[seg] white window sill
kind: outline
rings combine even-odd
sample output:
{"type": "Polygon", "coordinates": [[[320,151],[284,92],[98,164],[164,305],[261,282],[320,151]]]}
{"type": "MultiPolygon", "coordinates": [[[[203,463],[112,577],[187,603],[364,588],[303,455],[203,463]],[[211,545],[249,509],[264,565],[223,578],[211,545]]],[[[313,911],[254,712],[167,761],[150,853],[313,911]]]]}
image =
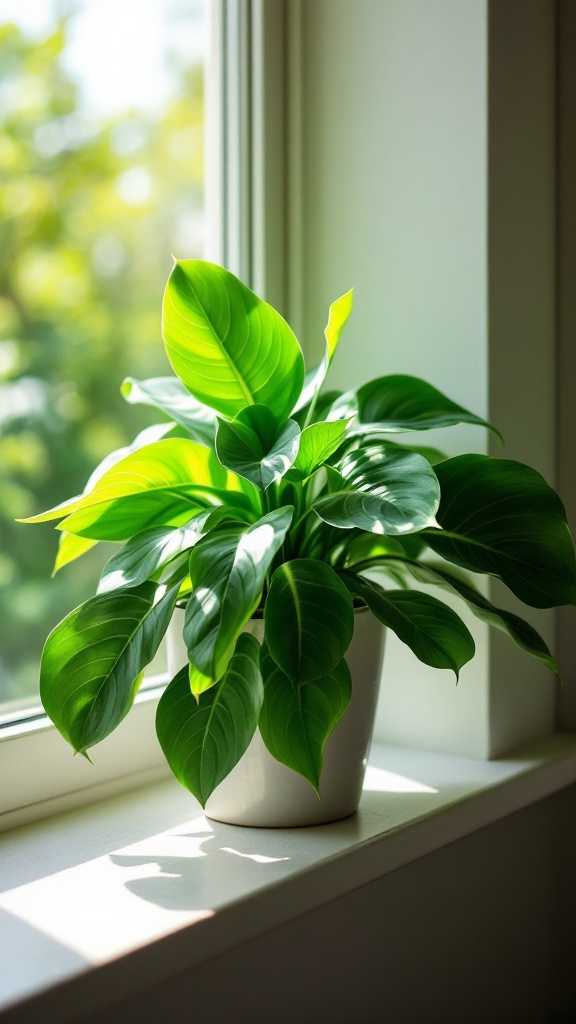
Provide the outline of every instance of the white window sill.
{"type": "Polygon", "coordinates": [[[468,834],[576,782],[576,737],[561,733],[541,740],[505,759],[489,762],[384,746],[374,746],[359,814],[342,822],[306,829],[278,830],[244,829],[207,821],[195,800],[171,779],[4,834],[0,846],[0,1019],[3,1024],[31,1024],[49,1019],[63,1024],[76,1020],[81,1006],[95,1012],[370,882],[468,834]]]}

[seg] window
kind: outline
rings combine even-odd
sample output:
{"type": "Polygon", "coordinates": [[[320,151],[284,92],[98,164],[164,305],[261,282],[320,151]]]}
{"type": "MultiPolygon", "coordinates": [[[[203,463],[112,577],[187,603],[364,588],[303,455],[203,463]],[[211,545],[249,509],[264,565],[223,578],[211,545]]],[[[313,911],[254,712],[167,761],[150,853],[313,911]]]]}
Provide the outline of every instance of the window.
{"type": "Polygon", "coordinates": [[[162,418],[145,407],[130,408],[119,395],[123,376],[148,377],[169,371],[159,338],[161,295],[171,264],[170,254],[202,255],[204,247],[203,159],[205,4],[202,0],[86,0],[79,4],[42,0],[0,0],[2,62],[0,83],[3,246],[0,292],[0,529],[0,706],[15,714],[38,703],[38,664],[44,638],[59,620],[92,593],[101,564],[112,552],[104,544],[50,578],[59,536],[49,527],[33,529],[13,522],[80,492],[93,468],[111,451],[131,443],[138,431],[162,418]]]}
{"type": "MultiPolygon", "coordinates": [[[[313,3],[213,0],[209,6],[216,44],[211,54],[208,82],[222,118],[208,123],[219,159],[207,181],[210,218],[226,222],[227,229],[205,239],[207,258],[223,259],[285,313],[303,342],[310,365],[319,350],[328,302],[353,285],[356,296],[355,314],[333,370],[333,383],[348,386],[376,373],[405,372],[424,376],[480,414],[488,410],[509,440],[505,455],[533,463],[552,480],[554,459],[554,136],[554,18],[549,7],[535,5],[521,18],[514,14],[515,47],[501,45],[509,30],[499,6],[439,0],[426,4],[407,4],[401,0],[317,0],[313,3]],[[512,391],[508,382],[516,372],[521,338],[526,387],[512,391]],[[539,407],[538,432],[534,432],[533,407],[539,407]]],[[[429,674],[391,643],[385,673],[380,740],[488,757],[554,727],[554,689],[520,653],[516,661],[506,641],[473,627],[482,650],[473,675],[463,673],[458,689],[442,676],[429,674]]],[[[103,755],[104,768],[73,763],[61,740],[39,725],[35,738],[42,740],[32,763],[43,766],[27,790],[18,791],[13,807],[85,786],[108,786],[121,773],[143,779],[163,763],[155,757],[152,720],[145,703],[135,707],[103,755]],[[144,758],[141,729],[149,729],[148,760],[144,758]],[[46,766],[55,767],[56,782],[45,780],[46,766]]],[[[472,450],[486,439],[467,433],[441,443],[472,450]]],[[[0,743],[1,756],[17,743],[0,743]]]]}

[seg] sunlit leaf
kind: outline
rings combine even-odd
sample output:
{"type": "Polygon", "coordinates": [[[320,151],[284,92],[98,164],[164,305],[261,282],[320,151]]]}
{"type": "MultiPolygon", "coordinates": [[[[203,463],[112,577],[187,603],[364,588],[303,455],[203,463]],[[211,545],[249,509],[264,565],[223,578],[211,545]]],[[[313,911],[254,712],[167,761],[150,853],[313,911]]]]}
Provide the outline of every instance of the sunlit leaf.
{"type": "Polygon", "coordinates": [[[188,650],[190,663],[190,685],[193,693],[200,693],[212,686],[222,675],[226,668],[241,630],[258,605],[271,562],[284,540],[292,518],[292,507],[284,507],[266,515],[249,527],[225,525],[204,537],[193,549],[190,558],[190,575],[194,589],[186,609],[184,637],[188,650]]]}
{"type": "Polygon", "coordinates": [[[299,344],[287,323],[272,307],[260,299],[237,278],[224,268],[199,260],[176,261],[165,291],[163,307],[163,331],[167,354],[176,373],[198,400],[231,418],[250,404],[267,405],[279,422],[287,419],[300,393],[304,377],[304,363],[299,344]]]}
{"type": "Polygon", "coordinates": [[[71,613],[52,631],[45,644],[41,666],[40,694],[45,711],[65,738],[77,752],[84,752],[110,734],[129,711],[138,688],[143,670],[153,659],[170,620],[177,595],[177,587],[167,591],[149,582],[137,588],[117,591],[92,598],[71,613]]]}
{"type": "Polygon", "coordinates": [[[323,422],[311,424],[302,431],[298,453],[292,468],[289,472],[289,480],[301,481],[313,474],[338,448],[342,441],[347,425],[346,421],[338,421],[330,423],[323,422]]]}
{"type": "Polygon", "coordinates": [[[261,657],[261,668],[264,685],[264,700],[260,714],[259,727],[264,743],[274,758],[310,781],[316,791],[320,794],[321,774],[324,749],[327,740],[348,706],[351,694],[351,682],[349,669],[344,659],[338,662],[331,672],[323,677],[305,682],[292,683],[288,676],[281,670],[264,645],[261,657]]]}
{"type": "Polygon", "coordinates": [[[350,592],[364,601],[375,616],[385,625],[392,629],[403,643],[407,644],[420,661],[435,668],[453,670],[458,678],[460,669],[475,655],[475,644],[470,632],[459,616],[443,603],[425,594],[408,590],[387,591],[375,584],[345,569],[341,575],[350,592]]]}
{"type": "Polygon", "coordinates": [[[345,490],[317,499],[313,505],[314,511],[327,523],[345,529],[356,527],[370,532],[397,535],[413,533],[435,523],[435,514],[439,505],[440,490],[437,478],[429,463],[417,454],[388,447],[384,444],[372,444],[354,450],[337,465],[344,481],[345,490]]]}
{"type": "Polygon", "coordinates": [[[104,593],[122,587],[134,587],[149,579],[160,569],[168,564],[181,553],[191,548],[228,513],[224,507],[201,512],[183,525],[175,528],[167,526],[154,527],[136,534],[108,561],[102,572],[98,593],[104,593]]]}
{"type": "Polygon", "coordinates": [[[215,687],[201,694],[197,702],[190,690],[187,668],[182,669],[171,682],[162,696],[157,708],[156,729],[160,744],[170,767],[179,782],[197,798],[203,807],[216,786],[226,777],[247,749],[256,729],[263,695],[259,663],[260,648],[256,638],[244,632],[239,637],[226,671],[215,687]]]}
{"type": "Polygon", "coordinates": [[[221,420],[218,426],[216,448],[219,460],[222,464],[260,489],[265,490],[273,483],[278,483],[293,463],[298,451],[300,440],[300,429],[297,423],[291,419],[279,425],[268,408],[257,404],[242,410],[232,422],[221,420]]]}
{"type": "Polygon", "coordinates": [[[160,377],[143,380],[128,377],[122,383],[121,392],[126,401],[132,404],[144,404],[158,408],[187,430],[193,440],[209,447],[214,447],[214,443],[217,420],[213,409],[197,401],[178,377],[160,377]]]}
{"type": "Polygon", "coordinates": [[[491,574],[502,580],[517,597],[532,607],[549,607],[576,603],[576,562],[573,543],[566,521],[565,511],[560,499],[539,473],[522,463],[473,454],[450,459],[436,467],[443,497],[436,517],[442,530],[427,530],[423,536],[433,550],[449,561],[475,572],[491,574]]]}
{"type": "MultiPolygon", "coordinates": [[[[94,470],[87,481],[83,494],[89,493],[106,472],[132,452],[161,439],[172,432],[173,426],[168,423],[151,425],[140,432],[131,444],[115,450],[107,455],[94,470]]],[[[80,537],[70,533],[62,533],[59,539],[58,551],[53,570],[53,576],[66,565],[77,559],[90,550],[97,544],[98,540],[84,537],[80,537]]]]}
{"type": "Polygon", "coordinates": [[[185,439],[168,439],[138,450],[107,470],[90,492],[72,501],[26,521],[40,522],[68,515],[59,528],[78,535],[105,540],[122,540],[152,525],[181,523],[206,506],[220,503],[219,489],[231,491],[230,501],[251,508],[248,499],[243,498],[233,475],[223,468],[212,451],[196,442],[185,439]]]}
{"type": "Polygon", "coordinates": [[[331,304],[329,308],[329,318],[324,332],[326,344],[325,353],[320,363],[316,368],[306,375],[305,383],[295,408],[295,413],[315,400],[325,380],[343,328],[351,313],[353,304],[353,290],[351,289],[331,304]]]}
{"type": "Polygon", "coordinates": [[[98,541],[96,540],[76,536],[70,533],[62,533],[59,538],[58,550],[52,574],[53,576],[66,565],[77,559],[97,545],[98,541]]]}
{"type": "Polygon", "coordinates": [[[352,638],[354,623],[352,600],[345,586],[330,566],[315,559],[296,559],[280,565],[275,571],[267,598],[265,616],[265,637],[268,648],[275,662],[295,685],[328,675],[343,657],[352,638]]]}

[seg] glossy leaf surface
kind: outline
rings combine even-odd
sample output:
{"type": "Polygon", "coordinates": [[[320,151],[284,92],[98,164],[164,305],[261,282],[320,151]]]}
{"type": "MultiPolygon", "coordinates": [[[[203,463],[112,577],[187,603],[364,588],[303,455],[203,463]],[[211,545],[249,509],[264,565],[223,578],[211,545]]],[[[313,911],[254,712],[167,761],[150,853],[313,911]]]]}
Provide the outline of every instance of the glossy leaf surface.
{"type": "Polygon", "coordinates": [[[449,570],[442,564],[423,563],[406,560],[386,559],[382,567],[387,568],[388,564],[406,570],[419,582],[438,585],[460,596],[479,619],[509,636],[519,647],[540,661],[555,674],[560,675],[558,665],[545,642],[533,626],[515,614],[494,605],[470,583],[449,570]]]}
{"type": "Polygon", "coordinates": [[[491,574],[502,580],[516,596],[530,606],[547,607],[576,603],[576,563],[573,543],[566,523],[565,512],[559,497],[536,471],[518,462],[496,459],[482,455],[462,455],[436,466],[443,497],[436,517],[443,530],[428,530],[423,537],[433,550],[449,561],[475,572],[491,574]]]}
{"type": "Polygon", "coordinates": [[[279,426],[270,410],[263,405],[252,405],[241,411],[232,422],[220,420],[216,440],[216,448],[219,459],[222,464],[260,489],[265,490],[273,483],[278,482],[292,465],[297,455],[300,441],[300,429],[297,423],[290,419],[279,426]]]}
{"type": "Polygon", "coordinates": [[[343,658],[328,675],[311,681],[293,684],[288,677],[278,666],[264,645],[261,657],[261,668],[264,686],[264,699],[260,715],[259,726],[265,745],[274,758],[306,778],[319,794],[324,747],[328,738],[347,708],[351,694],[351,682],[349,669],[343,658]]]}
{"type": "Polygon", "coordinates": [[[84,752],[110,734],[130,710],[144,669],[153,659],[168,625],[177,596],[177,587],[167,591],[149,582],[137,588],[117,591],[92,598],[71,613],[55,628],[46,641],[41,664],[40,695],[46,712],[61,733],[77,752],[84,752]]]}
{"type": "Polygon", "coordinates": [[[33,518],[27,521],[39,522],[57,518],[69,513],[60,528],[82,536],[105,540],[122,540],[152,525],[173,523],[178,516],[181,522],[206,506],[218,502],[210,497],[212,490],[229,488],[240,496],[235,478],[221,466],[214,453],[204,446],[188,439],[167,439],[140,449],[113,466],[100,477],[91,491],[72,501],[33,518]]]}
{"type": "Polygon", "coordinates": [[[160,744],[170,767],[179,782],[197,798],[203,807],[216,786],[226,777],[247,749],[256,729],[263,696],[259,662],[260,646],[252,635],[240,634],[227,669],[218,684],[200,696],[197,702],[190,690],[187,668],[182,669],[171,682],[162,696],[157,709],[156,728],[160,744]]]}
{"type": "Polygon", "coordinates": [[[351,593],[363,599],[374,615],[394,632],[412,651],[421,662],[436,668],[453,670],[458,678],[460,669],[475,655],[475,644],[470,632],[459,616],[443,603],[425,594],[407,590],[387,591],[376,584],[346,570],[342,576],[351,593]]]}
{"type": "Polygon", "coordinates": [[[174,370],[197,400],[232,418],[249,404],[266,404],[279,422],[287,419],[301,390],[304,377],[304,361],[298,342],[285,320],[269,305],[259,298],[237,278],[224,268],[199,260],[177,261],[168,282],[163,301],[163,333],[167,353],[174,370]]]}
{"type": "Polygon", "coordinates": [[[265,617],[265,638],[271,656],[294,685],[327,676],[342,658],[351,641],[353,630],[353,607],[350,595],[336,573],[326,563],[312,559],[296,559],[278,566],[273,576],[266,604],[265,617]]]}
{"type": "Polygon", "coordinates": [[[179,554],[193,547],[207,531],[215,526],[226,513],[225,509],[220,508],[201,512],[181,527],[153,527],[137,534],[126,543],[106,564],[101,576],[98,592],[103,593],[122,587],[134,587],[145,581],[179,554]]]}
{"type": "Polygon", "coordinates": [[[357,409],[359,422],[390,431],[422,430],[464,423],[476,424],[494,430],[487,422],[454,402],[433,386],[417,377],[405,375],[391,375],[378,378],[353,391],[347,392],[334,405],[329,415],[330,419],[351,416],[357,409]]]}
{"type": "Polygon", "coordinates": [[[388,447],[384,444],[370,444],[353,451],[338,465],[346,490],[318,499],[312,506],[320,518],[334,526],[347,529],[355,527],[374,533],[382,533],[393,536],[416,532],[434,523],[440,497],[438,480],[429,463],[417,454],[388,447]]]}
{"type": "Polygon", "coordinates": [[[193,693],[200,693],[214,685],[226,669],[237,638],[258,604],[272,559],[281,546],[292,519],[292,507],[284,507],[263,517],[250,527],[225,526],[211,533],[197,544],[190,555],[190,575],[194,589],[186,609],[184,636],[190,659],[190,683],[193,693]]]}
{"type": "Polygon", "coordinates": [[[214,410],[196,400],[178,377],[160,377],[141,380],[129,377],[122,382],[121,392],[126,401],[131,404],[142,404],[158,408],[185,429],[194,440],[209,447],[214,447],[214,443],[217,421],[214,410]]]}

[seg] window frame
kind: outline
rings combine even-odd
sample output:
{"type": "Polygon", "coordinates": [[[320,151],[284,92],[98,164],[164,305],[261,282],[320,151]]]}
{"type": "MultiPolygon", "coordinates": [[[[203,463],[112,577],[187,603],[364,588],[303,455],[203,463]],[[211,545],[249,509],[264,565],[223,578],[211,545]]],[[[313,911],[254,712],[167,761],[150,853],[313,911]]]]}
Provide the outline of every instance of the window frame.
{"type": "MultiPolygon", "coordinates": [[[[332,69],[329,38],[336,20],[347,8],[346,0],[318,0],[311,6],[300,0],[212,0],[211,74],[207,81],[209,159],[213,170],[207,177],[207,206],[212,235],[205,257],[225,264],[282,311],[299,337],[308,339],[317,326],[306,278],[311,266],[306,254],[310,237],[309,216],[314,197],[310,178],[309,155],[305,151],[310,89],[326,89],[332,69]],[[321,54],[312,54],[308,18],[316,19],[316,44],[323,47],[321,54]],[[312,78],[311,62],[317,55],[323,79],[312,78]],[[240,152],[238,163],[230,154],[240,152]]],[[[96,762],[109,743],[111,759],[98,779],[76,772],[67,747],[46,719],[0,731],[0,777],[19,780],[17,788],[0,796],[0,829],[150,781],[168,772],[154,735],[153,717],[160,690],[140,694],[128,718],[97,751],[96,762]],[[52,760],[56,766],[51,790],[52,760]]],[[[399,717],[408,727],[391,737],[384,720],[378,740],[489,758],[522,741],[550,730],[550,715],[540,724],[540,684],[527,686],[513,661],[508,665],[500,656],[499,643],[486,642],[477,682],[484,734],[475,749],[454,750],[452,744],[471,707],[464,701],[439,738],[432,720],[445,712],[436,694],[430,732],[416,735],[410,725],[414,710],[406,697],[399,717]],[[522,737],[515,730],[519,714],[522,737]]],[[[502,89],[509,80],[510,51],[502,46],[507,25],[499,20],[498,5],[485,0],[487,75],[486,116],[490,118],[497,100],[498,68],[507,70],[507,78],[499,81],[502,89]]],[[[501,204],[486,211],[487,261],[493,260],[499,230],[506,227],[501,204]]],[[[497,145],[487,129],[486,148],[494,192],[498,186],[497,145]]],[[[554,17],[544,8],[532,12],[526,32],[535,39],[539,33],[538,17],[554,17]]],[[[409,10],[400,0],[385,0],[388,9],[409,10]]],[[[520,160],[522,145],[521,133],[510,142],[520,160]]],[[[322,240],[313,258],[320,262],[327,244],[322,240]]],[[[518,414],[513,402],[506,416],[514,418],[518,414]]],[[[512,373],[513,352],[507,358],[512,373]]],[[[488,405],[499,403],[489,394],[488,405]]],[[[491,276],[490,285],[493,290],[498,282],[491,276]]]]}

